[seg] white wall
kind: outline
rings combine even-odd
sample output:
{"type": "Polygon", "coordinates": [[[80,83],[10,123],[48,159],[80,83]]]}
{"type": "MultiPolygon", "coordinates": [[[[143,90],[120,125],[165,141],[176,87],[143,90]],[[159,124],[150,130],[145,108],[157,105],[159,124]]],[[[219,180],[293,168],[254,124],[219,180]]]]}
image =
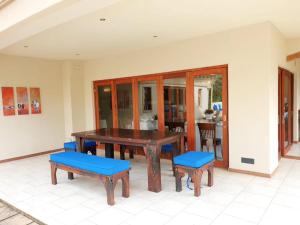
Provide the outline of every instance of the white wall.
{"type": "Polygon", "coordinates": [[[103,59],[87,61],[85,64],[85,91],[86,129],[91,129],[95,127],[95,123],[93,101],[92,81],[104,79],[169,71],[218,65],[225,64],[229,64],[229,131],[230,167],[233,168],[265,173],[271,173],[277,162],[272,156],[272,163],[270,160],[270,155],[272,151],[277,152],[276,144],[277,142],[276,131],[269,131],[277,125],[277,115],[269,108],[276,106],[277,94],[276,84],[274,83],[277,76],[277,71],[273,68],[276,63],[271,67],[271,47],[269,43],[272,35],[273,26],[269,23],[260,24],[205,36],[181,42],[174,43],[167,46],[136,52],[121,56],[116,56],[103,59]],[[255,159],[255,165],[241,164],[241,157],[249,157],[255,159]]]}
{"type": "Polygon", "coordinates": [[[2,105],[2,97],[0,92],[0,135],[1,139],[0,144],[0,160],[55,149],[62,148],[64,139],[64,116],[62,83],[61,70],[61,63],[57,61],[44,60],[21,57],[8,56],[4,55],[0,55],[0,87],[4,86],[21,87],[40,87],[42,108],[42,114],[33,115],[11,116],[3,116],[2,105]]]}
{"type": "Polygon", "coordinates": [[[292,54],[296,53],[300,51],[300,38],[296,38],[292,39],[289,39],[287,40],[288,54],[292,54]]]}
{"type": "Polygon", "coordinates": [[[82,62],[78,61],[64,61],[62,64],[63,89],[64,102],[65,102],[64,106],[65,128],[65,141],[69,141],[74,139],[70,134],[77,131],[81,131],[85,129],[85,113],[84,104],[85,106],[84,99],[84,81],[83,66],[82,62]]]}

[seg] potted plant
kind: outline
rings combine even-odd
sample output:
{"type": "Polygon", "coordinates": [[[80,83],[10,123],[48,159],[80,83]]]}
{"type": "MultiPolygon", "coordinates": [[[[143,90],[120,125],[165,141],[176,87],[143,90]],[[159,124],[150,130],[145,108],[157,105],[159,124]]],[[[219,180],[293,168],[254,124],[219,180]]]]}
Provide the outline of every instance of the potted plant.
{"type": "Polygon", "coordinates": [[[206,110],[205,111],[205,118],[208,120],[212,120],[213,119],[213,115],[214,111],[212,109],[208,109],[206,110]]]}

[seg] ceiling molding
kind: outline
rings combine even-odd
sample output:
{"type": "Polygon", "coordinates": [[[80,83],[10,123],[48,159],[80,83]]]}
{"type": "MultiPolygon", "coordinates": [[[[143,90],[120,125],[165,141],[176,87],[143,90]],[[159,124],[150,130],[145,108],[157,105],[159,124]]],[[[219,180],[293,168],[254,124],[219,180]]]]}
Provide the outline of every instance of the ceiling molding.
{"type": "Polygon", "coordinates": [[[300,58],[300,52],[296,52],[296,53],[288,55],[287,57],[287,61],[290,61],[300,58]]]}
{"type": "Polygon", "coordinates": [[[13,2],[15,0],[0,0],[0,11],[2,9],[13,2]]]}

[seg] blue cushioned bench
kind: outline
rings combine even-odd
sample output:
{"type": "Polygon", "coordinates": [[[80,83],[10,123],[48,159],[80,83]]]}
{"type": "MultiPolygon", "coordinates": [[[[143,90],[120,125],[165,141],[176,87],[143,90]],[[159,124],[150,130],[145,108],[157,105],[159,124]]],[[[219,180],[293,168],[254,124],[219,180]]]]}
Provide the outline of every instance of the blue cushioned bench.
{"type": "Polygon", "coordinates": [[[212,153],[206,152],[202,152],[190,151],[174,158],[175,175],[176,183],[176,191],[178,192],[182,191],[182,185],[181,178],[184,177],[185,173],[189,173],[188,174],[192,179],[194,183],[194,194],[196,197],[200,196],[201,192],[200,187],[201,189],[201,180],[203,172],[207,170],[208,172],[208,186],[212,186],[213,184],[213,178],[214,154],[212,153]]]}
{"type": "Polygon", "coordinates": [[[86,175],[98,178],[104,183],[107,194],[107,202],[110,206],[114,204],[114,189],[117,182],[120,178],[122,181],[122,197],[129,197],[129,178],[130,162],[125,160],[118,160],[85,154],[77,152],[63,152],[50,155],[52,185],[57,185],[57,180],[56,173],[57,169],[61,169],[67,171],[71,173],[76,173],[82,175],[86,175]]]}

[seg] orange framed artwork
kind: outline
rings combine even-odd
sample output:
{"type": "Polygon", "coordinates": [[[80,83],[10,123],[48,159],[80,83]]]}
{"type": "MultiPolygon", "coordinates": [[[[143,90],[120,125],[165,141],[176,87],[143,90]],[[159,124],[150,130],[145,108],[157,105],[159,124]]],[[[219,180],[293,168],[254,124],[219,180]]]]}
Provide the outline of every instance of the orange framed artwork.
{"type": "Polygon", "coordinates": [[[3,112],[4,116],[10,116],[15,115],[15,108],[14,95],[14,91],[13,87],[2,87],[2,96],[3,108],[3,112]]]}
{"type": "Polygon", "coordinates": [[[42,109],[41,108],[41,103],[40,92],[40,88],[30,88],[30,96],[31,112],[33,114],[41,114],[42,109]]]}
{"type": "Polygon", "coordinates": [[[18,115],[28,115],[29,113],[28,95],[27,88],[25,87],[18,87],[16,88],[17,96],[17,105],[18,115]]]}

